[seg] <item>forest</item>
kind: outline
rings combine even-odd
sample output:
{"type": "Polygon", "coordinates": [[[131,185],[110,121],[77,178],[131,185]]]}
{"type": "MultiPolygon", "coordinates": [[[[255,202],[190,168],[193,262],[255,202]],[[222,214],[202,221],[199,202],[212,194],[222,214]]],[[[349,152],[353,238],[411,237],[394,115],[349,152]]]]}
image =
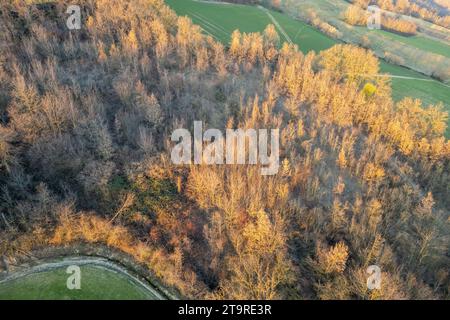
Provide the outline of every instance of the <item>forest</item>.
{"type": "Polygon", "coordinates": [[[0,9],[0,256],[15,257],[42,248],[86,243],[105,245],[130,255],[183,297],[202,299],[450,299],[450,142],[444,137],[448,116],[441,104],[425,107],[420,100],[409,98],[393,102],[389,77],[378,77],[380,61],[370,50],[342,43],[322,52],[303,54],[295,44],[282,43],[274,25],[268,25],[262,34],[234,31],[229,46],[221,44],[186,17],[177,16],[162,0],[81,0],[82,29],[70,30],[66,27],[68,1],[32,5],[26,0],[3,0],[0,9]],[[170,159],[172,131],[179,128],[192,128],[195,121],[202,121],[205,128],[280,129],[280,169],[277,175],[261,176],[259,165],[174,165],[170,159]],[[367,267],[377,265],[382,271],[381,287],[372,291],[367,288],[367,267]]]}

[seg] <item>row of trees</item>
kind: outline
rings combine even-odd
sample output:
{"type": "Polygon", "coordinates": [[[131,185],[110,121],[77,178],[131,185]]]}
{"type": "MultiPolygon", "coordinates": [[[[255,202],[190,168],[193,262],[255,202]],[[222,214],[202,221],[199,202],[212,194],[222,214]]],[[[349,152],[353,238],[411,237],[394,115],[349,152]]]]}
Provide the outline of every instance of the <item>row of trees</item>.
{"type": "Polygon", "coordinates": [[[439,1],[432,1],[431,5],[428,1],[394,0],[349,0],[354,4],[365,9],[369,5],[378,5],[382,9],[389,11],[412,16],[417,17],[422,19],[447,28],[450,28],[450,15],[446,14],[450,9],[450,5],[446,4],[445,2],[437,3],[439,1]],[[439,10],[438,6],[442,6],[445,10],[439,10]],[[443,7],[447,5],[447,8],[443,7]]]}
{"type": "MultiPolygon", "coordinates": [[[[393,18],[385,14],[381,15],[381,27],[386,30],[398,33],[409,36],[417,34],[417,27],[415,23],[402,19],[393,18]]],[[[367,25],[368,12],[355,5],[350,5],[343,14],[343,18],[348,24],[355,25],[367,25]]]]}
{"type": "Polygon", "coordinates": [[[324,33],[333,38],[339,39],[342,36],[339,30],[332,25],[321,19],[313,9],[309,9],[307,13],[306,18],[306,22],[315,27],[324,33]]]}

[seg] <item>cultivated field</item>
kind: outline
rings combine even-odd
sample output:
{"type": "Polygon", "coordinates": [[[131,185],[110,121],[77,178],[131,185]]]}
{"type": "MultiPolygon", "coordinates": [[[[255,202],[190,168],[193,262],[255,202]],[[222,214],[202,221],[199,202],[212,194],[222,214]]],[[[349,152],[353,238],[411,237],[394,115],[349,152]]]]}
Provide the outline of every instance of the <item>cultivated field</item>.
{"type": "MultiPolygon", "coordinates": [[[[222,3],[208,3],[203,1],[187,0],[166,0],[167,4],[171,6],[179,15],[187,15],[197,24],[201,26],[206,33],[225,43],[229,43],[231,33],[237,28],[242,32],[260,32],[269,24],[273,23],[271,16],[278,22],[277,30],[282,41],[292,40],[305,53],[313,50],[317,52],[331,47],[340,41],[331,38],[318,31],[304,22],[292,18],[284,14],[251,6],[222,3]]],[[[393,98],[398,101],[407,96],[421,99],[425,105],[436,104],[442,102],[446,109],[450,110],[450,86],[442,83],[413,70],[381,61],[380,68],[382,73],[389,73],[392,77],[393,98]]],[[[424,47],[434,44],[433,50],[448,53],[445,49],[446,45],[440,42],[420,37],[415,37],[404,41],[413,42],[424,47]]],[[[450,130],[447,130],[447,136],[450,136],[450,130]]],[[[384,31],[376,31],[386,33],[384,31]]]]}
{"type": "MultiPolygon", "coordinates": [[[[391,40],[397,41],[405,45],[413,46],[419,49],[430,52],[434,53],[450,58],[450,46],[436,39],[432,39],[432,38],[421,35],[412,36],[408,37],[397,34],[383,30],[374,30],[370,32],[382,37],[385,37],[391,40]]],[[[363,27],[357,27],[355,28],[367,30],[363,27]]]]}

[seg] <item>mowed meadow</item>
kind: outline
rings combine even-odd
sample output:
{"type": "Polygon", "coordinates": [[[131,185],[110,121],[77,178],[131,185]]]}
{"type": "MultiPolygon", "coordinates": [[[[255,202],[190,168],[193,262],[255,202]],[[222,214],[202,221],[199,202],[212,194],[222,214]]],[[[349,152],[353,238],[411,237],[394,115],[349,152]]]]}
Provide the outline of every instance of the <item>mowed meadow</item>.
{"type": "MultiPolygon", "coordinates": [[[[237,29],[246,33],[263,31],[268,24],[274,24],[271,18],[265,11],[256,6],[225,3],[221,3],[191,0],[166,0],[165,2],[179,15],[185,15],[202,28],[204,32],[225,44],[229,44],[232,32],[237,29]]],[[[406,97],[421,99],[424,105],[434,105],[442,103],[446,110],[450,110],[450,85],[442,83],[418,72],[380,60],[380,72],[391,75],[392,97],[396,102],[406,97]]],[[[271,10],[267,10],[278,23],[277,29],[282,43],[291,41],[296,44],[303,53],[311,51],[319,52],[327,49],[341,42],[322,33],[304,22],[292,18],[284,14],[271,10]]],[[[420,37],[404,40],[427,47],[431,40],[422,41],[420,37]]],[[[439,44],[432,48],[442,53],[447,46],[432,40],[433,44],[439,44]]],[[[445,136],[450,137],[450,132],[448,128],[445,136]]],[[[385,33],[385,31],[374,31],[385,33]]]]}

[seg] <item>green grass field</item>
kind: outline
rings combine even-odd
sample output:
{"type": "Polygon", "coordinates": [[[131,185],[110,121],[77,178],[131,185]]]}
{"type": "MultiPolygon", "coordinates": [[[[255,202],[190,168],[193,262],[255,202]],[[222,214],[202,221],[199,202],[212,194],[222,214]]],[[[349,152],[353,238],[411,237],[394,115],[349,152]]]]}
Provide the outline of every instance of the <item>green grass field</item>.
{"type": "Polygon", "coordinates": [[[66,267],[61,267],[46,271],[35,273],[13,280],[0,283],[0,300],[107,300],[137,300],[156,299],[145,287],[133,282],[124,275],[115,272],[110,270],[92,265],[81,266],[81,289],[77,290],[68,290],[66,283],[67,279],[70,275],[66,274],[66,267]]]}
{"type": "MultiPolygon", "coordinates": [[[[273,23],[270,17],[262,10],[257,7],[222,3],[209,3],[192,0],[166,0],[167,4],[179,15],[188,15],[193,22],[201,26],[205,32],[225,44],[229,43],[231,34],[236,28],[243,32],[260,32],[269,24],[273,23]]],[[[447,110],[450,110],[450,86],[445,85],[422,74],[381,60],[380,67],[382,73],[388,73],[394,76],[392,80],[393,98],[397,101],[408,96],[421,99],[424,105],[436,104],[442,102],[447,110]],[[404,77],[413,79],[394,78],[396,77],[404,77]]],[[[327,36],[305,23],[278,12],[269,11],[293,42],[297,44],[302,52],[306,53],[312,50],[318,52],[329,48],[339,42],[327,36]]],[[[447,45],[421,37],[417,37],[404,41],[415,41],[425,48],[433,42],[434,49],[450,56],[450,52],[446,50],[447,45]]],[[[286,37],[278,30],[282,41],[287,41],[286,37]]],[[[447,136],[450,136],[450,130],[447,130],[447,136]]]]}
{"type": "MultiPolygon", "coordinates": [[[[450,46],[442,42],[423,36],[419,35],[408,37],[393,33],[382,30],[374,30],[370,32],[377,34],[382,37],[390,38],[392,40],[403,43],[403,44],[412,46],[422,50],[430,52],[444,56],[450,58],[450,46]]],[[[364,28],[362,27],[355,27],[358,28],[364,28]]]]}

